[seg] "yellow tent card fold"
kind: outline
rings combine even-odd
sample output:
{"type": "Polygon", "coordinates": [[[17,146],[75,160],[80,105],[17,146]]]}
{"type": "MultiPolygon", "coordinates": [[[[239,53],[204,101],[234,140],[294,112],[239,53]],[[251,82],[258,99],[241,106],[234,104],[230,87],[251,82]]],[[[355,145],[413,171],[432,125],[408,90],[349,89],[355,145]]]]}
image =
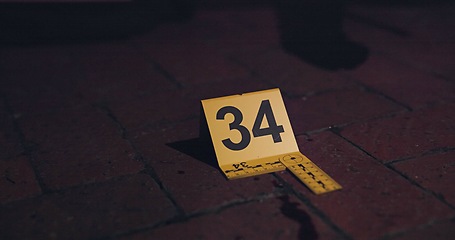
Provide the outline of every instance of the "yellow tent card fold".
{"type": "Polygon", "coordinates": [[[262,164],[262,170],[251,169],[258,173],[252,175],[262,174],[261,170],[266,172],[282,170],[286,168],[280,164],[270,164],[279,160],[272,158],[275,156],[298,151],[298,147],[278,88],[264,91],[217,98],[202,101],[204,112],[219,165],[223,171],[226,170],[238,169],[242,162],[248,162],[250,166],[262,164]],[[266,167],[265,164],[274,166],[266,167]]]}
{"type": "Polygon", "coordinates": [[[233,179],[252,176],[267,173],[284,170],[288,167],[301,181],[303,177],[308,182],[312,182],[315,187],[307,186],[317,194],[322,193],[326,189],[331,191],[342,188],[338,184],[334,185],[327,182],[333,180],[314,164],[308,166],[308,161],[313,163],[299,151],[283,100],[279,89],[271,89],[262,91],[209,99],[201,101],[206,124],[208,128],[220,168],[228,179],[233,179]],[[325,176],[320,180],[322,172],[325,176]]]}

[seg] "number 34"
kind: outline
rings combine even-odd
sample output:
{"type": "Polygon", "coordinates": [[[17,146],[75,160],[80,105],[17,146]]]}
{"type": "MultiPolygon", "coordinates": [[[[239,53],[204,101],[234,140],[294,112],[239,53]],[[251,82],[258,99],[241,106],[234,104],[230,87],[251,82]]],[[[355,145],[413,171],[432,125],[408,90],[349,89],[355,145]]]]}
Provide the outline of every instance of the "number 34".
{"type": "MultiPolygon", "coordinates": [[[[274,143],[282,142],[281,136],[280,134],[284,132],[283,125],[277,125],[269,100],[263,100],[260,106],[255,120],[252,128],[252,132],[254,137],[259,137],[269,135],[271,135],[274,143]],[[261,128],[261,124],[264,117],[265,117],[268,123],[268,127],[264,128],[261,128]]],[[[236,151],[242,150],[246,148],[251,141],[251,136],[249,130],[242,124],[243,118],[242,112],[238,108],[231,106],[225,106],[218,110],[216,117],[217,120],[224,120],[227,113],[233,114],[234,119],[229,125],[229,130],[237,130],[241,135],[241,139],[237,144],[228,138],[221,141],[228,149],[236,151]]]]}

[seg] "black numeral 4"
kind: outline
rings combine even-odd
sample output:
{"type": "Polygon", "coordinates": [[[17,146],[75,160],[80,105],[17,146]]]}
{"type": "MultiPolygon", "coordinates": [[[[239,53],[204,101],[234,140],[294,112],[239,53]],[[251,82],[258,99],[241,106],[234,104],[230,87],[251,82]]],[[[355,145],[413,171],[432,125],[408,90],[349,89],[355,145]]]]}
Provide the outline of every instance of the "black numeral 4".
{"type": "Polygon", "coordinates": [[[281,125],[278,126],[275,119],[269,100],[263,100],[260,107],[257,115],[252,129],[253,135],[254,137],[258,137],[262,136],[271,135],[273,139],[274,143],[281,142],[282,142],[280,133],[284,132],[283,126],[281,125]],[[265,117],[267,121],[269,126],[266,128],[261,128],[261,124],[263,120],[264,116],[265,117]]]}

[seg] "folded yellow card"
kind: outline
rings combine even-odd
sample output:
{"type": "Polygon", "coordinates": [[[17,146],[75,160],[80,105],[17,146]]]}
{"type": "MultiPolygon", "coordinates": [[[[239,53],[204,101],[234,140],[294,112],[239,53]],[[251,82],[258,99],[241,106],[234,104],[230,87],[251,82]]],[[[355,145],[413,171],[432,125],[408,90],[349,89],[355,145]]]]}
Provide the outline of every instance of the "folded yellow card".
{"type": "MultiPolygon", "coordinates": [[[[211,99],[201,100],[205,118],[204,125],[206,122],[208,128],[220,168],[229,179],[247,177],[286,169],[293,165],[292,170],[302,169],[297,166],[300,162],[292,161],[296,159],[308,159],[300,153],[279,88],[211,99]]],[[[319,186],[326,186],[322,182],[319,186]]],[[[315,174],[311,172],[310,177],[315,174]]]]}

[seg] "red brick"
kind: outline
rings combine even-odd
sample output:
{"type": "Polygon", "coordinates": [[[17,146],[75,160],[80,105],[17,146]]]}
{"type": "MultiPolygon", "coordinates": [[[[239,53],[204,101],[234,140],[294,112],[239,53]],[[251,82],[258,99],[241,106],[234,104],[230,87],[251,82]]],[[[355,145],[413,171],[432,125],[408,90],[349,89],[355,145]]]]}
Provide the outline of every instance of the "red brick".
{"type": "Polygon", "coordinates": [[[80,187],[40,197],[0,206],[1,215],[0,222],[2,229],[0,233],[0,238],[5,239],[85,239],[105,236],[131,229],[152,225],[174,216],[176,210],[160,190],[156,183],[148,176],[140,174],[133,176],[120,178],[102,184],[80,187]]]}
{"type": "Polygon", "coordinates": [[[326,214],[332,221],[355,239],[376,239],[388,232],[395,232],[438,219],[443,219],[454,215],[455,211],[439,201],[431,195],[425,193],[398,174],[379,163],[339,137],[329,132],[324,132],[307,138],[299,136],[297,140],[301,151],[339,183],[343,186],[342,190],[315,196],[301,183],[288,172],[284,172],[279,175],[284,178],[309,199],[315,206],[326,214]]]}
{"type": "MultiPolygon", "coordinates": [[[[364,7],[360,13],[380,24],[358,20],[357,25],[347,20],[344,25],[353,40],[360,40],[371,49],[370,59],[359,68],[346,74],[328,73],[312,67],[282,51],[279,46],[277,26],[272,9],[253,9],[243,8],[198,11],[189,22],[163,25],[133,41],[129,40],[57,45],[3,46],[0,52],[1,75],[0,90],[10,104],[13,111],[3,116],[3,107],[0,102],[0,188],[0,239],[103,238],[131,233],[124,237],[155,238],[298,238],[306,221],[283,211],[283,201],[275,198],[243,203],[248,199],[279,194],[270,175],[229,181],[220,173],[213,158],[205,151],[211,147],[196,145],[194,139],[198,134],[199,99],[262,89],[277,85],[289,97],[306,97],[306,99],[286,98],[289,114],[297,134],[324,129],[332,125],[341,125],[341,134],[382,161],[404,160],[385,166],[330,132],[314,134],[308,142],[302,136],[298,139],[303,152],[343,185],[343,190],[320,196],[314,195],[287,173],[279,173],[331,221],[355,239],[449,239],[454,236],[453,225],[454,210],[403,177],[407,175],[425,188],[443,196],[453,206],[453,195],[449,184],[453,177],[448,166],[453,153],[440,154],[442,150],[454,147],[454,95],[454,56],[453,6],[446,4],[426,4],[401,7],[364,7]],[[165,188],[191,217],[184,222],[167,222],[177,214],[174,207],[149,176],[137,173],[143,166],[132,158],[133,150],[122,138],[118,128],[103,112],[89,106],[99,102],[106,104],[127,130],[126,136],[134,142],[146,161],[154,168],[165,188]],[[47,190],[60,189],[41,195],[28,159],[20,157],[22,149],[16,131],[11,127],[12,116],[25,134],[27,150],[31,150],[34,165],[47,190]],[[404,113],[403,109],[375,93],[364,92],[356,88],[357,81],[412,108],[416,112],[404,113]],[[405,31],[408,36],[401,36],[381,27],[381,22],[405,31]],[[172,76],[169,80],[153,66],[156,61],[172,76]],[[424,172],[419,168],[433,162],[435,168],[424,172]],[[178,82],[183,88],[177,89],[178,82]]],[[[293,210],[301,217],[307,213],[320,239],[339,238],[302,203],[293,210]]],[[[291,197],[290,203],[301,203],[291,197]]]]}
{"type": "Polygon", "coordinates": [[[429,7],[430,11],[428,11],[426,7],[425,8],[428,12],[425,16],[424,20],[419,21],[415,21],[410,27],[417,38],[426,40],[430,41],[441,42],[445,41],[450,42],[455,40],[455,35],[452,31],[448,31],[445,29],[451,29],[454,25],[454,21],[455,19],[452,13],[453,9],[453,4],[447,5],[441,4],[439,5],[435,4],[429,7]]]}
{"type": "Polygon", "coordinates": [[[342,239],[337,234],[326,225],[296,198],[279,197],[261,201],[244,204],[202,216],[193,218],[185,222],[168,225],[163,227],[133,235],[126,236],[124,239],[191,239],[342,239]]]}
{"type": "Polygon", "coordinates": [[[455,133],[453,127],[455,123],[455,104],[446,104],[399,115],[392,118],[382,119],[370,122],[351,125],[342,130],[341,134],[368,152],[384,162],[416,156],[431,150],[442,148],[455,146],[455,133]]]}
{"type": "Polygon", "coordinates": [[[233,79],[226,81],[214,82],[207,84],[199,85],[195,85],[185,89],[187,95],[189,99],[199,100],[212,98],[239,94],[258,91],[274,88],[274,86],[265,82],[261,81],[255,77],[248,77],[246,78],[233,79]]]}
{"type": "Polygon", "coordinates": [[[292,99],[285,98],[286,106],[294,131],[297,135],[303,132],[325,128],[332,126],[346,124],[361,121],[403,110],[403,108],[384,98],[375,94],[366,92],[359,89],[353,89],[351,90],[335,91],[319,95],[292,99]]]}
{"type": "MultiPolygon", "coordinates": [[[[406,38],[388,30],[380,29],[373,27],[361,20],[353,19],[346,18],[343,25],[343,29],[349,39],[355,42],[358,42],[366,46],[370,49],[370,56],[375,55],[380,52],[390,50],[390,48],[394,48],[398,45],[404,45],[404,43],[409,42],[406,38]]],[[[405,30],[399,33],[406,34],[408,33],[405,30]]],[[[397,30],[404,30],[399,28],[394,28],[397,30]]]]}
{"type": "Polygon", "coordinates": [[[233,180],[227,180],[223,173],[219,169],[214,155],[211,155],[211,146],[199,145],[197,141],[199,129],[199,120],[192,120],[178,124],[152,129],[145,128],[136,132],[131,136],[146,160],[155,170],[163,183],[174,197],[179,205],[187,212],[192,212],[247,198],[261,194],[269,193],[275,190],[274,181],[273,177],[268,174],[249,178],[233,180]],[[172,146],[180,141],[179,147],[172,146]]]}
{"type": "Polygon", "coordinates": [[[55,189],[97,181],[102,181],[112,177],[139,172],[142,168],[142,164],[134,159],[134,152],[127,142],[121,138],[118,128],[104,113],[91,106],[81,105],[77,107],[65,109],[52,114],[47,114],[23,117],[19,121],[24,133],[26,140],[33,143],[35,147],[33,160],[38,168],[39,174],[47,188],[55,189]]]}
{"type": "Polygon", "coordinates": [[[385,26],[389,26],[395,30],[402,31],[398,34],[390,30],[374,28],[367,24],[356,22],[351,20],[345,21],[344,28],[351,39],[365,43],[373,52],[377,52],[388,57],[405,63],[413,67],[417,70],[420,69],[429,73],[436,73],[447,78],[453,79],[455,75],[453,68],[455,46],[452,41],[455,37],[450,31],[442,30],[448,27],[452,28],[447,12],[443,14],[426,10],[429,14],[422,14],[420,9],[413,13],[412,10],[403,8],[400,10],[388,8],[374,13],[360,14],[370,19],[374,16],[373,20],[385,26]],[[406,20],[412,19],[414,14],[419,15],[419,21],[406,22],[406,20]],[[409,18],[404,16],[409,14],[409,18]],[[401,22],[396,20],[401,18],[401,22]]]}
{"type": "Polygon", "coordinates": [[[348,73],[351,77],[379,91],[392,98],[413,108],[418,108],[422,106],[437,102],[450,101],[455,100],[455,84],[449,82],[425,73],[419,72],[403,64],[398,63],[382,57],[376,56],[371,56],[367,62],[357,69],[348,73]]]}
{"type": "Polygon", "coordinates": [[[365,16],[374,21],[405,31],[409,34],[408,38],[412,37],[419,40],[432,41],[445,41],[455,39],[455,35],[451,32],[446,31],[446,29],[450,29],[453,25],[454,16],[452,15],[453,6],[442,4],[433,4],[429,5],[424,5],[409,7],[374,6],[362,7],[361,6],[349,7],[349,12],[353,12],[361,16],[365,16]],[[421,14],[423,10],[426,14],[421,14]]]}
{"type": "Polygon", "coordinates": [[[449,153],[444,153],[422,157],[402,162],[396,163],[392,166],[426,189],[430,190],[444,198],[448,202],[453,205],[455,205],[455,193],[451,187],[450,187],[455,180],[455,152],[447,152],[449,153]]]}
{"type": "Polygon", "coordinates": [[[195,100],[191,101],[185,96],[186,94],[182,91],[172,90],[170,91],[165,91],[154,94],[139,96],[128,101],[112,103],[109,106],[115,115],[124,126],[130,131],[149,125],[158,125],[181,121],[198,115],[199,109],[199,102],[195,100]]]}
{"type": "Polygon", "coordinates": [[[306,64],[299,59],[286,53],[281,48],[266,51],[260,50],[262,51],[253,50],[253,52],[247,51],[243,54],[239,54],[234,57],[243,64],[266,80],[275,84],[284,92],[293,95],[312,94],[316,92],[320,92],[334,89],[349,88],[353,86],[352,82],[342,78],[336,73],[331,73],[306,64]]]}
{"type": "Polygon", "coordinates": [[[17,157],[19,158],[7,159],[8,160],[2,159],[0,161],[0,172],[3,178],[0,178],[0,189],[2,189],[0,195],[0,203],[4,203],[40,194],[41,190],[36,180],[35,175],[29,161],[24,157],[17,157]]]}
{"type": "Polygon", "coordinates": [[[455,44],[451,41],[416,41],[402,44],[398,44],[387,53],[391,57],[404,61],[415,67],[431,74],[433,74],[443,78],[451,80],[455,79],[455,72],[452,64],[455,60],[455,44]]]}
{"type": "Polygon", "coordinates": [[[411,229],[411,230],[394,238],[389,239],[405,240],[426,239],[443,240],[452,239],[455,235],[455,222],[453,218],[452,220],[442,221],[444,222],[433,223],[426,226],[415,229],[411,229]]]}
{"type": "Polygon", "coordinates": [[[379,29],[383,31],[387,31],[389,30],[384,28],[387,26],[392,27],[396,29],[407,30],[411,24],[416,24],[413,18],[418,17],[421,13],[419,7],[408,7],[394,6],[384,5],[368,6],[368,7],[357,5],[351,5],[347,7],[347,11],[352,14],[366,18],[377,23],[382,24],[382,26],[371,26],[372,23],[368,22],[363,22],[357,21],[363,24],[363,26],[368,27],[374,29],[379,29]]]}
{"type": "Polygon", "coordinates": [[[82,76],[84,78],[77,82],[77,90],[79,94],[93,101],[123,102],[131,98],[148,94],[154,94],[164,90],[174,89],[178,86],[172,79],[168,79],[156,69],[153,62],[145,57],[145,53],[141,53],[131,44],[124,42],[115,42],[107,44],[98,44],[84,45],[80,47],[73,46],[72,50],[74,53],[75,61],[81,66],[82,76]]]}
{"type": "Polygon", "coordinates": [[[411,21],[408,27],[416,40],[412,41],[408,46],[397,50],[391,49],[390,54],[394,54],[394,57],[399,57],[419,67],[428,71],[437,73],[451,79],[455,79],[455,71],[452,64],[455,60],[455,46],[454,42],[455,38],[454,32],[445,30],[454,28],[453,4],[436,4],[428,6],[422,7],[421,12],[424,7],[426,14],[420,14],[419,21],[411,21]]]}
{"type": "Polygon", "coordinates": [[[224,55],[219,52],[217,46],[208,45],[201,43],[197,43],[171,44],[147,44],[142,47],[144,52],[145,52],[175,78],[180,84],[187,85],[199,83],[207,83],[220,80],[240,78],[248,76],[248,72],[237,64],[227,59],[224,55]]]}
{"type": "Polygon", "coordinates": [[[165,125],[173,122],[177,122],[191,118],[198,118],[200,109],[200,100],[210,98],[261,90],[271,88],[271,86],[263,83],[253,78],[248,78],[244,79],[237,79],[226,81],[213,82],[206,84],[195,85],[179,90],[164,91],[155,94],[142,96],[122,102],[112,103],[110,106],[115,114],[123,125],[129,130],[133,131],[139,128],[149,125],[165,125]]]}
{"type": "MultiPolygon", "coordinates": [[[[79,95],[78,95],[73,91],[64,87],[53,86],[51,83],[50,87],[30,86],[19,86],[10,88],[6,94],[11,106],[14,111],[14,115],[19,119],[25,116],[30,116],[49,113],[54,113],[66,108],[72,108],[86,101],[79,95]]],[[[20,79],[20,76],[14,76],[14,79],[20,79]]]]}
{"type": "Polygon", "coordinates": [[[418,42],[422,42],[422,39],[416,39],[415,33],[410,28],[411,25],[415,24],[415,17],[422,19],[422,13],[416,8],[408,8],[376,6],[371,6],[367,7],[349,7],[349,11],[350,13],[344,22],[343,29],[351,40],[361,42],[369,47],[372,51],[372,56],[376,53],[387,54],[392,53],[401,49],[406,48],[411,44],[418,42]]]}

